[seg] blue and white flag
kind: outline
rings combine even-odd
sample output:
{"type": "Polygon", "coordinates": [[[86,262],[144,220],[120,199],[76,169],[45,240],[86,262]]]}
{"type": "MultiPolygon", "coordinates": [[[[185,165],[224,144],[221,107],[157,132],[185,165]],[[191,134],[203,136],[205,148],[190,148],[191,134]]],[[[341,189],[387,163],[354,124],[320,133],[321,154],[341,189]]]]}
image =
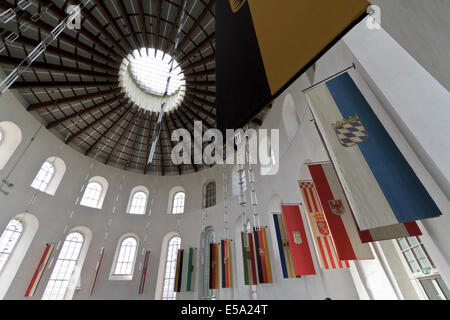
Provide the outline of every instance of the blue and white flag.
{"type": "Polygon", "coordinates": [[[353,212],[354,217],[360,230],[365,230],[423,219],[440,216],[441,212],[398,148],[348,73],[344,74],[318,86],[306,94],[307,99],[317,123],[318,128],[327,147],[353,212]]]}

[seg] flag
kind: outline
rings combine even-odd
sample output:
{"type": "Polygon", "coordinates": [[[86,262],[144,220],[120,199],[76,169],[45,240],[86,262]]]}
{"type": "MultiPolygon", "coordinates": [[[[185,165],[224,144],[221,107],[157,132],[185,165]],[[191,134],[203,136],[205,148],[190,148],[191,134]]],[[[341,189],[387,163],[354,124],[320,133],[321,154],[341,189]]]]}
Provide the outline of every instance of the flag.
{"type": "Polygon", "coordinates": [[[187,271],[186,292],[190,292],[194,291],[195,277],[195,271],[197,252],[197,248],[190,248],[189,250],[189,254],[187,267],[187,271]]]}
{"type": "Polygon", "coordinates": [[[306,95],[320,132],[334,164],[357,223],[359,230],[365,230],[434,217],[441,216],[440,211],[402,154],[347,72],[337,77],[312,89],[306,95]]]}
{"type": "Polygon", "coordinates": [[[257,266],[258,267],[259,283],[273,283],[272,277],[272,273],[267,241],[266,228],[261,228],[255,228],[254,230],[255,246],[257,266]]]}
{"type": "Polygon", "coordinates": [[[31,297],[34,295],[35,291],[36,290],[41,278],[45,268],[52,253],[55,246],[55,244],[47,244],[43,254],[40,260],[37,268],[29,285],[25,294],[25,297],[31,297]]]}
{"type": "Polygon", "coordinates": [[[351,212],[344,193],[341,187],[337,176],[331,163],[323,163],[319,164],[313,164],[307,165],[311,174],[324,215],[333,239],[339,260],[359,260],[374,259],[373,255],[369,245],[361,242],[356,225],[351,212]]]}
{"type": "Polygon", "coordinates": [[[232,269],[232,261],[231,244],[231,240],[221,240],[222,265],[222,288],[232,288],[233,286],[232,269]]]}
{"type": "Polygon", "coordinates": [[[273,216],[278,245],[283,275],[284,278],[296,278],[292,260],[291,252],[289,246],[286,229],[284,221],[282,214],[273,214],[273,216]]]}
{"type": "Polygon", "coordinates": [[[210,243],[210,268],[209,289],[219,289],[219,248],[218,244],[214,243],[210,243]]]}
{"type": "Polygon", "coordinates": [[[315,271],[309,246],[300,211],[298,205],[282,205],[282,209],[288,237],[289,246],[291,251],[296,278],[303,275],[311,275],[315,274],[315,271]]]}
{"type": "Polygon", "coordinates": [[[242,249],[243,259],[244,275],[244,279],[245,285],[257,285],[257,274],[255,262],[255,255],[254,250],[253,237],[252,233],[242,232],[241,233],[242,249]]]}
{"type": "Polygon", "coordinates": [[[144,262],[141,277],[140,285],[138,293],[142,295],[144,291],[147,273],[149,262],[151,251],[149,250],[148,249],[145,253],[144,262]]]}
{"type": "Polygon", "coordinates": [[[223,133],[225,129],[236,129],[242,127],[272,100],[280,94],[346,33],[365,16],[369,3],[364,0],[348,0],[344,1],[328,0],[295,0],[273,1],[251,0],[223,0],[216,2],[216,98],[217,126],[223,133]]]}
{"type": "Polygon", "coordinates": [[[303,204],[306,210],[308,223],[310,228],[319,262],[320,267],[325,270],[330,269],[334,269],[349,268],[349,261],[341,261],[338,257],[333,240],[320,203],[314,185],[312,181],[300,181],[299,184],[303,200],[303,204]]]}
{"type": "Polygon", "coordinates": [[[394,239],[423,235],[419,227],[415,221],[412,222],[402,223],[389,226],[372,229],[361,231],[359,231],[360,240],[364,243],[378,241],[394,239]]]}
{"type": "Polygon", "coordinates": [[[184,251],[183,249],[179,249],[177,255],[176,271],[175,278],[174,288],[174,292],[181,292],[182,277],[183,269],[183,259],[184,251]]]}

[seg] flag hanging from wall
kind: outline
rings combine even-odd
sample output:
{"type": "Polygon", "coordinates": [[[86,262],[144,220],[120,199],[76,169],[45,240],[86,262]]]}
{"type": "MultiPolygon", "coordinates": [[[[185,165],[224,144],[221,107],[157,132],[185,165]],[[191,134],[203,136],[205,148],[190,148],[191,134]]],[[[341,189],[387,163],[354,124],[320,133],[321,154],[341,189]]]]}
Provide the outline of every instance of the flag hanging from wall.
{"type": "Polygon", "coordinates": [[[195,279],[195,271],[197,252],[197,248],[190,248],[189,250],[189,254],[187,267],[188,273],[187,272],[186,291],[190,292],[194,291],[195,279]]]}
{"type": "Polygon", "coordinates": [[[274,223],[277,239],[280,256],[281,265],[284,278],[296,278],[290,249],[285,225],[284,220],[282,214],[273,214],[274,223]]]}
{"type": "Polygon", "coordinates": [[[255,255],[254,248],[253,237],[252,233],[242,232],[241,231],[242,254],[243,258],[244,276],[244,281],[245,285],[257,285],[257,273],[255,261],[255,255]]]}
{"type": "Polygon", "coordinates": [[[41,279],[43,273],[56,244],[47,244],[43,254],[39,262],[38,266],[28,287],[25,294],[25,297],[32,297],[34,294],[41,279]]]}
{"type": "Polygon", "coordinates": [[[348,0],[344,1],[328,0],[295,0],[273,1],[251,0],[223,0],[216,2],[216,79],[217,128],[223,131],[226,129],[236,129],[242,127],[304,72],[322,55],[366,15],[366,10],[370,4],[364,0],[348,0]]]}
{"type": "Polygon", "coordinates": [[[411,222],[404,223],[372,229],[361,231],[359,233],[360,238],[363,243],[378,241],[394,239],[418,236],[423,235],[419,227],[415,221],[411,222]]]}
{"type": "Polygon", "coordinates": [[[221,240],[222,266],[222,288],[233,288],[232,264],[231,241],[232,240],[221,240]]]}
{"type": "Polygon", "coordinates": [[[273,283],[272,274],[270,259],[268,248],[267,239],[266,228],[262,227],[254,229],[255,246],[256,259],[258,271],[259,279],[259,283],[273,283]]]}
{"type": "Polygon", "coordinates": [[[138,293],[141,295],[144,293],[145,284],[146,280],[147,274],[150,258],[151,251],[149,250],[148,249],[145,253],[144,262],[141,277],[139,289],[138,293]]]}
{"type": "Polygon", "coordinates": [[[349,261],[341,261],[338,257],[333,240],[320,203],[314,185],[312,181],[299,181],[299,184],[303,200],[303,205],[306,210],[308,223],[310,228],[319,262],[320,267],[325,270],[330,269],[336,269],[349,268],[349,261]]]}
{"type": "Polygon", "coordinates": [[[179,249],[177,253],[177,258],[176,269],[174,287],[174,292],[181,292],[182,279],[183,267],[183,261],[184,249],[179,249]]]}
{"type": "Polygon", "coordinates": [[[290,247],[296,277],[304,275],[311,275],[316,274],[305,230],[299,207],[298,205],[282,205],[283,217],[285,222],[289,245],[290,247]]]}
{"type": "Polygon", "coordinates": [[[396,145],[348,73],[345,73],[305,93],[321,135],[336,169],[360,231],[440,216],[441,212],[396,145]]]}
{"type": "Polygon", "coordinates": [[[349,206],[336,174],[331,163],[309,164],[308,166],[315,188],[323,210],[325,218],[333,239],[339,260],[359,260],[374,259],[373,255],[369,245],[361,242],[358,232],[356,224],[354,220],[349,206]]]}
{"type": "Polygon", "coordinates": [[[219,245],[215,243],[211,243],[210,246],[210,269],[209,276],[210,274],[209,281],[209,289],[219,289],[219,245]]]}

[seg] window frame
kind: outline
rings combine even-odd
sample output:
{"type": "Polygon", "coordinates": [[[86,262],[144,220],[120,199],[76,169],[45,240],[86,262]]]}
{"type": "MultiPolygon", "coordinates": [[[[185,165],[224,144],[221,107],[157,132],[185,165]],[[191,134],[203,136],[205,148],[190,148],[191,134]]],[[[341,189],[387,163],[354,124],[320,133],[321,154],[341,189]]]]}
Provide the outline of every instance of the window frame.
{"type": "Polygon", "coordinates": [[[47,193],[47,191],[51,183],[55,176],[57,170],[54,164],[53,164],[47,159],[48,160],[44,161],[32,182],[30,186],[35,189],[40,191],[41,192],[47,193]],[[47,163],[50,167],[52,172],[51,171],[50,178],[46,182],[45,179],[47,176],[48,172],[50,172],[50,170],[46,171],[44,178],[40,181],[39,187],[37,186],[33,186],[37,181],[38,183],[38,177],[44,169],[43,168],[47,163]],[[42,188],[43,184],[44,182],[46,186],[42,188]]]}
{"type": "Polygon", "coordinates": [[[86,186],[85,191],[84,189],[83,195],[80,201],[80,205],[86,207],[97,209],[101,209],[100,204],[104,186],[100,182],[94,181],[90,181],[86,186]],[[100,186],[100,190],[98,195],[98,199],[86,198],[86,200],[85,200],[86,194],[88,190],[90,185],[95,185],[93,184],[100,186]],[[84,201],[96,201],[96,206],[93,206],[89,204],[85,203],[83,203],[84,201]]]}
{"type": "Polygon", "coordinates": [[[162,285],[161,300],[176,300],[177,293],[174,290],[174,286],[176,274],[177,258],[178,250],[182,249],[181,248],[181,237],[178,235],[174,235],[168,240],[167,245],[167,249],[165,255],[165,260],[163,272],[162,285]],[[169,254],[171,249],[172,251],[172,255],[169,261],[169,254]],[[172,241],[176,241],[177,239],[179,242],[172,245],[172,241]],[[170,268],[169,272],[168,276],[168,269],[170,268]],[[165,285],[167,280],[167,286],[165,285]],[[173,280],[173,283],[170,281],[173,280]]]}
{"type": "Polygon", "coordinates": [[[184,214],[185,210],[186,198],[186,194],[184,190],[180,190],[175,193],[172,198],[172,205],[171,214],[173,215],[177,215],[184,214]],[[181,194],[183,194],[183,201],[182,205],[176,205],[177,197],[177,196],[181,194]],[[176,208],[182,208],[181,212],[174,212],[176,208]]]}
{"type": "Polygon", "coordinates": [[[122,236],[119,240],[116,249],[110,273],[109,280],[117,280],[130,281],[133,279],[137,258],[138,251],[139,247],[139,239],[136,234],[129,233],[122,236]],[[136,243],[134,254],[131,264],[131,273],[127,274],[120,274],[116,273],[117,266],[120,255],[122,248],[123,242],[128,239],[133,239],[136,243]]]}
{"type": "Polygon", "coordinates": [[[135,190],[133,190],[130,196],[129,203],[127,209],[127,214],[134,215],[146,215],[147,208],[148,204],[149,197],[148,193],[143,190],[139,189],[135,190]],[[143,206],[140,206],[142,213],[131,211],[137,206],[134,206],[134,203],[136,195],[142,193],[145,197],[144,203],[143,206]]]}
{"type": "MultiPolygon", "coordinates": [[[[0,274],[1,274],[9,262],[23,235],[25,230],[25,224],[21,221],[16,218],[11,218],[5,228],[3,230],[2,234],[0,235],[0,239],[2,239],[8,227],[13,221],[17,221],[21,228],[20,232],[14,231],[12,232],[14,233],[18,233],[18,236],[14,239],[14,243],[10,249],[10,253],[5,253],[8,255],[7,256],[3,263],[0,262],[0,274]]],[[[4,253],[3,252],[3,248],[0,247],[0,257],[2,257],[4,253]]],[[[8,240],[8,244],[10,241],[12,240],[8,240]]]]}

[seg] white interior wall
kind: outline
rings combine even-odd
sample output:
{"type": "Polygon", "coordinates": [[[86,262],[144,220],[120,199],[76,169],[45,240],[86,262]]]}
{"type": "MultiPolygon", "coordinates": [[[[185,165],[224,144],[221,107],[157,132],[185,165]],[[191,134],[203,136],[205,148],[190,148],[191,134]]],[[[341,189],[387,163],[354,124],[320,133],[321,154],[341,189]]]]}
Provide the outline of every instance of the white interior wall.
{"type": "MultiPolygon", "coordinates": [[[[8,197],[0,197],[0,229],[4,228],[10,219],[25,210],[35,191],[30,186],[37,168],[50,156],[57,156],[64,160],[67,166],[66,173],[54,197],[41,192],[29,212],[38,218],[40,226],[5,299],[22,299],[44,249],[45,243],[62,241],[64,227],[88,226],[92,231],[93,235],[81,274],[81,289],[74,292],[74,299],[87,299],[101,247],[105,246],[105,254],[92,299],[154,299],[162,238],[169,232],[177,231],[181,234],[183,247],[200,247],[202,192],[203,184],[213,178],[217,183],[217,205],[208,209],[207,225],[214,226],[218,239],[223,235],[222,167],[218,166],[193,174],[161,177],[127,172],[94,161],[69,147],[61,149],[62,143],[49,131],[42,129],[21,162],[17,166],[10,178],[15,187],[8,197]],[[149,236],[145,248],[151,250],[151,254],[146,286],[144,295],[138,296],[141,266],[143,262],[142,247],[144,243],[140,242],[134,275],[132,281],[114,281],[108,279],[118,239],[126,233],[134,233],[144,239],[146,221],[150,221],[149,236]],[[109,187],[102,210],[76,206],[72,220],[68,218],[73,204],[78,196],[85,177],[89,171],[89,176],[103,176],[109,181],[109,187]],[[130,192],[137,185],[147,186],[155,200],[152,209],[152,217],[125,214],[130,192]],[[177,216],[167,215],[169,191],[176,186],[183,186],[187,191],[186,206],[179,230],[177,230],[177,216]],[[121,191],[107,242],[104,238],[119,189],[121,191]]],[[[256,187],[262,224],[273,230],[273,223],[270,214],[270,200],[277,194],[283,203],[299,203],[301,198],[297,183],[302,165],[306,160],[319,161],[327,159],[312,122],[302,90],[312,83],[305,75],[299,79],[276,100],[262,127],[267,129],[280,128],[280,170],[277,175],[261,177],[256,167],[256,187]],[[282,125],[281,107],[287,94],[291,94],[301,123],[295,136],[290,143],[282,125]]],[[[296,279],[282,279],[279,257],[273,233],[269,233],[269,249],[273,269],[274,285],[258,285],[257,292],[259,299],[321,299],[328,297],[335,299],[356,299],[367,296],[374,298],[373,284],[379,281],[389,284],[395,294],[397,285],[401,287],[401,281],[390,278],[389,272],[385,272],[380,261],[369,262],[378,270],[371,279],[366,276],[371,269],[364,261],[358,263],[358,270],[321,271],[313,251],[313,258],[317,274],[296,279]]],[[[5,177],[38,128],[39,123],[9,91],[0,98],[0,121],[12,121],[21,128],[23,136],[22,143],[0,174],[5,177]]],[[[450,272],[447,258],[450,240],[445,227],[449,220],[447,212],[444,217],[423,223],[424,241],[447,283],[450,272]]],[[[250,289],[242,285],[242,263],[239,234],[239,209],[236,196],[229,200],[230,220],[236,236],[233,244],[235,288],[231,290],[221,290],[219,298],[249,299],[250,289]]],[[[356,58],[357,48],[341,41],[317,63],[314,81],[320,80],[360,60],[356,58]]],[[[371,103],[386,107],[386,103],[369,85],[374,79],[363,70],[352,71],[352,76],[371,103]]],[[[197,267],[195,293],[179,293],[179,299],[198,299],[202,274],[197,267]]],[[[51,271],[47,268],[33,299],[40,299],[51,271]]],[[[388,256],[394,252],[384,251],[389,261],[395,261],[388,256]]],[[[427,173],[424,165],[418,160],[418,166],[427,173]]],[[[231,165],[228,170],[228,181],[231,181],[231,165]]],[[[307,231],[310,246],[313,241],[307,231]]]]}

